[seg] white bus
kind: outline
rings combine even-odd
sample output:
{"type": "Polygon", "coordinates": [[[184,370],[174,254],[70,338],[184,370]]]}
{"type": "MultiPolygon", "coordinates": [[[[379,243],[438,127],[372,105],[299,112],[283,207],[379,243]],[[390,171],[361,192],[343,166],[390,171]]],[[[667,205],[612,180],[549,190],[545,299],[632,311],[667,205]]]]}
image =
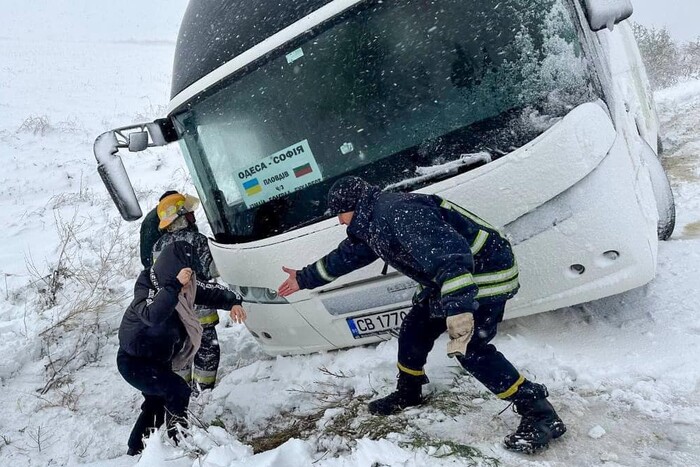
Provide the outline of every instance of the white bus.
{"type": "Polygon", "coordinates": [[[280,266],[300,268],[332,250],[345,235],[344,227],[326,213],[326,191],[340,176],[357,175],[385,189],[439,194],[501,227],[511,239],[520,268],[521,290],[507,305],[507,319],[582,303],[642,286],[655,276],[658,240],[670,236],[675,216],[670,188],[657,157],[658,120],[636,44],[625,19],[631,14],[630,0],[298,0],[293,2],[233,0],[214,2],[192,0],[185,14],[176,47],[170,104],[165,118],[105,132],[94,144],[100,174],[125,220],[136,220],[143,214],[117,152],[179,142],[213,233],[210,246],[223,281],[238,286],[249,305],[248,330],[270,354],[303,353],[365,344],[391,338],[409,307],[416,284],[379,261],[312,291],[304,290],[284,299],[274,293],[286,276],[280,266]]]}

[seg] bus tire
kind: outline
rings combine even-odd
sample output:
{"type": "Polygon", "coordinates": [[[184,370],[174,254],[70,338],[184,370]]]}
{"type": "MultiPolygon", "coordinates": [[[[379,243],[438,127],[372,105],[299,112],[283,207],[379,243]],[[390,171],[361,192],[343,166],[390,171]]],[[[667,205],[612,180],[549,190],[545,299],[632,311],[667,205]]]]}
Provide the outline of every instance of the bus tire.
{"type": "Polygon", "coordinates": [[[642,157],[643,162],[647,167],[649,171],[659,219],[657,229],[658,239],[663,241],[668,240],[671,236],[675,227],[676,214],[674,198],[670,183],[659,158],[649,145],[643,142],[642,157]]]}

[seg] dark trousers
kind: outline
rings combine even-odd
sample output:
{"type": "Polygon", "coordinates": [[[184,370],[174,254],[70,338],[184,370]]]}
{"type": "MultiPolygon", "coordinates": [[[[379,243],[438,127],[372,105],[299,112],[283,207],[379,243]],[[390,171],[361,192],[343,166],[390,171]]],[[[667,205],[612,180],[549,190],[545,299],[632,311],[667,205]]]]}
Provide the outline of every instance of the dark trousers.
{"type": "MultiPolygon", "coordinates": [[[[516,387],[520,380],[520,375],[510,362],[490,342],[497,334],[497,325],[503,318],[505,302],[482,304],[474,314],[474,332],[464,357],[457,357],[462,366],[493,393],[504,397],[509,389],[516,387]]],[[[410,370],[422,372],[429,353],[433,347],[435,341],[446,329],[446,318],[431,318],[427,302],[423,301],[413,306],[404,320],[400,331],[398,359],[400,365],[410,370]]]]}
{"type": "Polygon", "coordinates": [[[138,451],[143,449],[143,438],[151,430],[159,427],[164,423],[166,416],[170,419],[185,420],[190,394],[190,387],[182,378],[173,372],[169,362],[160,362],[131,356],[120,350],[117,356],[117,363],[118,371],[130,385],[141,391],[144,397],[144,401],[141,407],[141,412],[131,432],[128,443],[129,448],[138,451]]]}

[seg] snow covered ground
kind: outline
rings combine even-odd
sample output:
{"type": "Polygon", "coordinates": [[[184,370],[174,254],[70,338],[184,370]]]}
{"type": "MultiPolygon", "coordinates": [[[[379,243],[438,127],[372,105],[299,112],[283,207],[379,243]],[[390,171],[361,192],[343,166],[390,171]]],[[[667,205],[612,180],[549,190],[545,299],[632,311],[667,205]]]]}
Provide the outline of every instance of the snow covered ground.
{"type": "MultiPolygon", "coordinates": [[[[140,460],[125,456],[125,443],[141,398],[117,373],[114,361],[117,347],[116,328],[138,272],[137,225],[121,222],[97,175],[91,146],[95,136],[106,129],[160,116],[167,101],[173,44],[152,31],[116,44],[102,39],[59,41],[37,34],[24,36],[10,25],[10,34],[0,36],[0,220],[0,415],[0,465],[181,466],[363,466],[380,465],[633,466],[700,465],[700,313],[700,260],[700,82],[685,83],[657,94],[667,166],[676,196],[678,221],[673,238],[660,246],[658,278],[643,288],[585,305],[504,322],[495,343],[528,377],[547,384],[554,404],[570,429],[566,436],[539,455],[526,457],[503,450],[500,439],[517,426],[518,417],[476,383],[437,350],[428,361],[431,397],[428,405],[385,420],[368,416],[365,400],[390,391],[394,386],[396,340],[372,347],[304,356],[270,358],[261,352],[244,327],[219,327],[223,355],[218,386],[191,404],[197,423],[184,449],[172,447],[155,435],[140,460]]],[[[137,191],[150,207],[165,188],[192,189],[176,147],[125,158],[137,191]]]]}

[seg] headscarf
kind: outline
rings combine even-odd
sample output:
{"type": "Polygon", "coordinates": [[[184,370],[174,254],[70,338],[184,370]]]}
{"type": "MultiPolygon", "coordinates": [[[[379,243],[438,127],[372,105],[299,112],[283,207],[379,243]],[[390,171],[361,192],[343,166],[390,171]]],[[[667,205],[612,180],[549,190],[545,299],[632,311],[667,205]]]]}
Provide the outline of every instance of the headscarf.
{"type": "Polygon", "coordinates": [[[176,307],[179,317],[185,328],[188,336],[180,351],[174,357],[172,363],[172,370],[177,371],[182,370],[190,367],[201,344],[203,329],[194,311],[194,302],[197,288],[196,283],[196,275],[193,273],[189,283],[183,287],[178,297],[178,303],[176,307]]]}

